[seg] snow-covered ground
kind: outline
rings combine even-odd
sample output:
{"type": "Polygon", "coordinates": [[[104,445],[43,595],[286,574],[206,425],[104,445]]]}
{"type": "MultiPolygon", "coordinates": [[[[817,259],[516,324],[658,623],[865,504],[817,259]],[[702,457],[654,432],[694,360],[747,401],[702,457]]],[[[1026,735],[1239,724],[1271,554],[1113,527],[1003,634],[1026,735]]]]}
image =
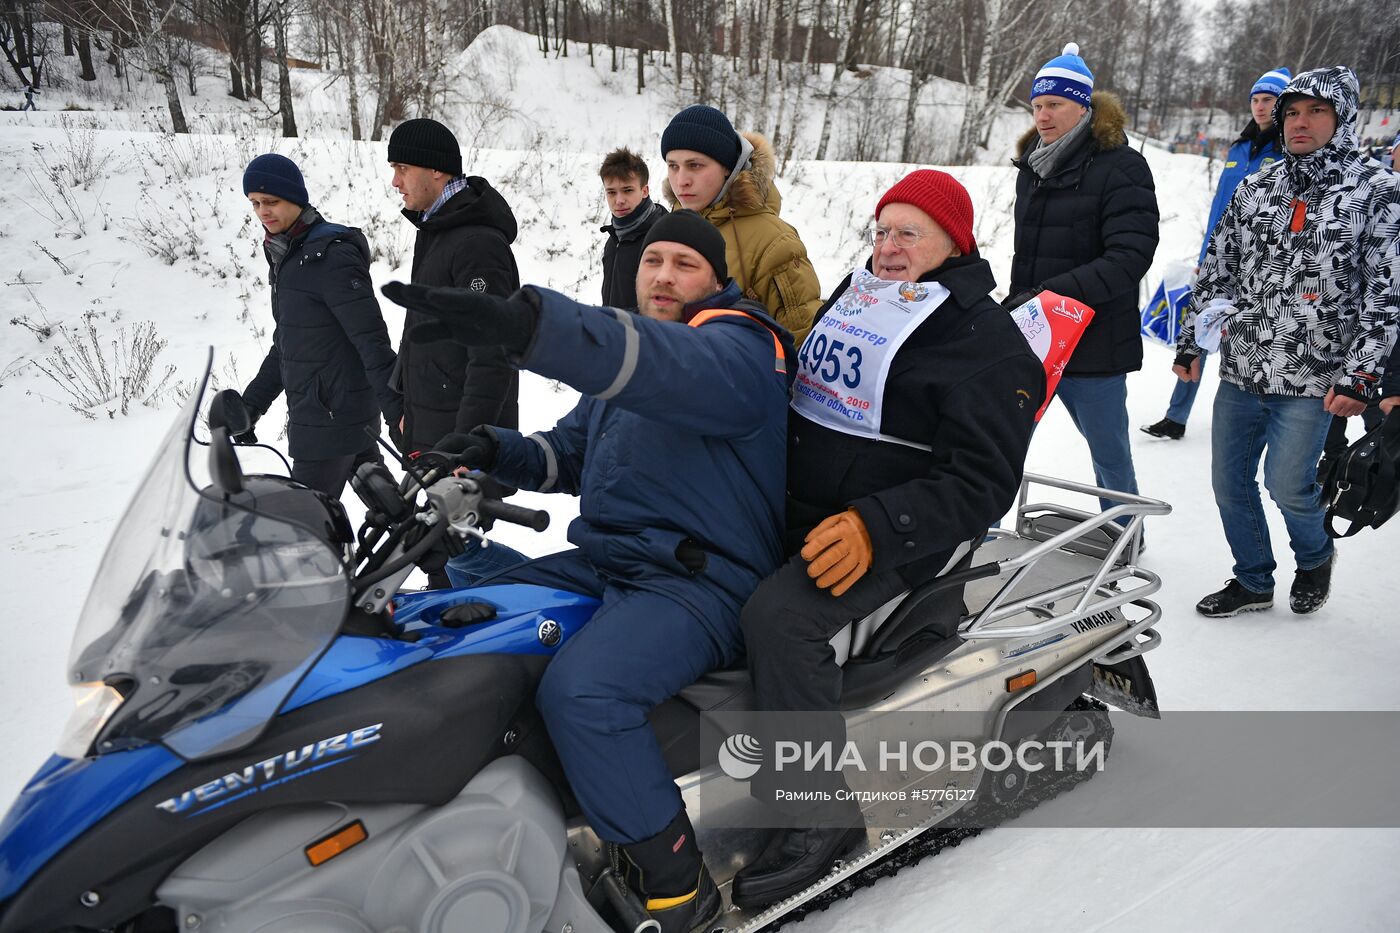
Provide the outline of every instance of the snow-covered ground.
{"type": "MultiPolygon", "coordinates": [[[[411,236],[388,182],[384,145],[321,137],[286,141],[231,118],[218,132],[178,139],[151,132],[131,110],[77,114],[0,114],[0,163],[13,167],[0,193],[0,321],[0,415],[0,515],[0,584],[11,594],[0,671],[0,807],[51,751],[71,705],[63,680],[69,637],[106,540],[209,345],[216,346],[219,384],[241,387],[257,368],[270,333],[265,266],[238,181],[250,156],[275,148],[301,163],[316,204],[332,219],[364,228],[379,254],[372,271],[377,284],[407,276],[411,236]],[[120,330],[148,320],[167,343],[156,363],[175,370],[150,407],[137,400],[123,416],[110,403],[86,406],[92,420],[72,410],[64,390],[39,369],[69,340],[53,327],[67,326],[76,338],[89,314],[104,352],[120,330]]],[[[804,931],[980,930],[1016,925],[1049,930],[1307,929],[1392,930],[1400,830],[1073,830],[1006,827],[983,835],[802,923],[804,931]]],[[[1229,576],[1230,560],[1211,497],[1208,473],[1212,378],[1207,379],[1185,440],[1170,443],[1132,432],[1141,491],[1172,502],[1175,513],[1150,525],[1146,564],[1162,576],[1163,646],[1147,658],[1167,710],[1400,710],[1400,640],[1395,633],[1394,525],[1343,544],[1331,602],[1315,616],[1298,619],[1283,608],[1230,621],[1208,622],[1191,611],[1195,600],[1229,576]]],[[[658,102],[634,125],[606,122],[631,107],[626,87],[542,93],[545,82],[528,66],[514,93],[578,133],[544,149],[471,149],[466,163],[504,191],[522,224],[516,251],[523,279],[589,298],[598,294],[603,208],[595,172],[602,151],[616,141],[633,141],[660,172],[653,144],[666,115],[658,102]]],[[[833,287],[862,255],[860,236],[877,196],[909,166],[798,161],[781,181],[785,217],[801,231],[825,289],[833,287]]],[[[1162,243],[1150,282],[1170,263],[1195,260],[1211,192],[1205,159],[1148,150],[1163,214],[1162,243]]],[[[1004,284],[1010,264],[1014,175],[1007,167],[952,168],[974,194],[979,242],[1004,284]]],[[[1086,449],[1060,406],[1053,406],[1037,434],[1027,469],[1087,482],[1093,478],[1086,449]]],[[[1132,424],[1159,419],[1172,386],[1169,350],[1151,345],[1144,370],[1129,377],[1132,424]]],[[[570,498],[525,495],[524,504],[550,507],[556,521],[545,535],[505,527],[501,540],[538,554],[559,547],[577,504],[570,498]]],[[[571,406],[576,394],[527,374],[522,383],[522,421],[527,428],[546,426],[571,406]]],[[[1075,792],[1122,800],[1135,792],[1134,769],[1118,766],[1075,792]]],[[[1148,757],[1125,741],[1114,745],[1115,762],[1148,757]]],[[[307,105],[313,114],[339,106],[325,94],[307,105]]],[[[402,315],[386,306],[391,335],[398,336],[402,315]]],[[[1273,521],[1276,547],[1287,540],[1281,521],[1273,521]]]]}

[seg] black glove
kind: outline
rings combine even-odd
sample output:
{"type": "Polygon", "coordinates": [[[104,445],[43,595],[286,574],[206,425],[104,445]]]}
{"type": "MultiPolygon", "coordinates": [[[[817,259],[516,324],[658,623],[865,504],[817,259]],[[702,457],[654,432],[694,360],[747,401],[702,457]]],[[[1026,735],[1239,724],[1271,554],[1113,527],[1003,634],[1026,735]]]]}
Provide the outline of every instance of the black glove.
{"type": "Polygon", "coordinates": [[[240,434],[234,435],[230,438],[235,445],[254,445],[259,443],[258,439],[255,432],[255,426],[260,416],[250,410],[248,413],[249,421],[249,427],[247,431],[240,434]]]}
{"type": "Polygon", "coordinates": [[[480,425],[465,433],[453,433],[446,435],[437,442],[433,453],[448,457],[458,464],[470,469],[488,472],[495,467],[498,457],[500,445],[499,437],[494,428],[487,425],[480,425]]]}
{"type": "Polygon", "coordinates": [[[1041,290],[1023,290],[1007,297],[1008,298],[1001,302],[1002,307],[1008,311],[1013,311],[1039,294],[1041,290]]]}
{"type": "Polygon", "coordinates": [[[450,340],[469,346],[503,346],[510,354],[521,355],[528,346],[535,330],[538,310],[530,292],[520,291],[507,299],[466,288],[437,287],[391,282],[382,287],[382,294],[396,303],[437,319],[416,325],[409,330],[409,338],[416,343],[450,340]]]}

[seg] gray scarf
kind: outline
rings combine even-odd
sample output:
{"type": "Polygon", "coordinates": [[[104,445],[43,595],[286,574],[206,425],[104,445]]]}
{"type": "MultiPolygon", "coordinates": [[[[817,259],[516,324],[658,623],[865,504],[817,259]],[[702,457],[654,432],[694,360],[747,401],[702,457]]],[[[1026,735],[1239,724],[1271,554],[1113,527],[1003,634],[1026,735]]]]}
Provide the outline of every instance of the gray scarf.
{"type": "Polygon", "coordinates": [[[267,257],[274,272],[288,253],[294,241],[322,219],[314,207],[308,205],[288,229],[277,235],[265,235],[264,246],[267,257]]]}
{"type": "Polygon", "coordinates": [[[1041,179],[1048,179],[1060,168],[1066,157],[1078,148],[1078,144],[1090,130],[1093,118],[1093,107],[1088,107],[1080,122],[1061,137],[1048,145],[1038,141],[1036,147],[1027,154],[1026,160],[1033,172],[1041,179]]]}

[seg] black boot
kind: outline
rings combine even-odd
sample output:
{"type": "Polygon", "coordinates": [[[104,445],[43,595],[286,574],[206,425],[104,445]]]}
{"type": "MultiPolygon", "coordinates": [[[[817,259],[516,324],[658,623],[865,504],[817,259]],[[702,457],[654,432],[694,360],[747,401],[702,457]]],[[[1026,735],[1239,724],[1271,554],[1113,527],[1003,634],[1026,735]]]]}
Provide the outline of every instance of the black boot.
{"type": "Polygon", "coordinates": [[[1316,611],[1324,605],[1330,593],[1330,578],[1336,555],[1335,550],[1333,556],[1319,567],[1309,570],[1297,570],[1290,592],[1290,607],[1293,612],[1299,614],[1308,614],[1316,611]]]}
{"type": "Polygon", "coordinates": [[[731,899],[736,907],[757,908],[792,897],[821,879],[831,868],[834,862],[847,853],[866,837],[864,825],[849,825],[851,821],[846,820],[835,826],[829,825],[806,829],[775,829],[760,855],[737,873],[732,884],[731,899]]]}
{"type": "Polygon", "coordinates": [[[703,861],[686,811],[682,808],[665,830],[646,841],[616,847],[617,868],[624,880],[639,896],[650,917],[659,923],[661,933],[694,933],[711,929],[722,909],[721,897],[703,861]]]}
{"type": "Polygon", "coordinates": [[[1169,439],[1183,439],[1186,425],[1165,417],[1157,423],[1141,426],[1140,430],[1152,436],[1169,439]]]}

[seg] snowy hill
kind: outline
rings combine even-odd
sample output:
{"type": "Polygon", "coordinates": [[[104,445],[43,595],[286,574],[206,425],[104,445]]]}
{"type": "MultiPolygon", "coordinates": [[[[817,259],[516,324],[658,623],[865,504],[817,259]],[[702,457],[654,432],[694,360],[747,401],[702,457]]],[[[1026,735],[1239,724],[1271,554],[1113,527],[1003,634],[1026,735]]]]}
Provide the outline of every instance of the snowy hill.
{"type": "MultiPolygon", "coordinates": [[[[4,806],[52,748],[71,705],[62,681],[68,640],[106,539],[210,343],[217,347],[219,383],[241,387],[256,369],[270,334],[265,265],[240,186],[241,167],[260,151],[281,151],[301,163],[315,202],[331,219],[363,228],[376,252],[375,284],[407,276],[411,233],[389,184],[385,144],[346,142],[339,86],[305,94],[307,138],[279,140],[250,107],[219,97],[209,79],[207,94],[187,101],[203,132],[182,138],[155,132],[159,115],[139,94],[91,112],[0,115],[0,157],[12,173],[0,192],[0,347],[1,510],[0,577],[10,595],[7,654],[0,667],[0,734],[10,752],[0,762],[0,806],[4,806]],[[147,343],[164,340],[145,385],[122,413],[116,374],[144,323],[147,343]],[[85,401],[62,388],[61,351],[80,385],[103,382],[97,356],[108,364],[106,390],[85,401]]],[[[1400,855],[1400,832],[1392,830],[1052,830],[1007,828],[990,832],[801,923],[802,931],[978,930],[1031,922],[1036,929],[1393,929],[1393,867],[1400,855]]],[[[1163,577],[1163,647],[1148,657],[1165,709],[1400,709],[1400,641],[1393,630],[1395,524],[1343,546],[1332,602],[1304,621],[1281,609],[1240,620],[1207,623],[1191,611],[1194,601],[1229,575],[1229,558],[1211,498],[1208,470],[1212,379],[1207,380],[1185,441],[1170,443],[1132,434],[1142,492],[1174,503],[1175,514],[1150,526],[1147,565],[1163,577]]],[[[522,228],[515,248],[523,279],[587,298],[598,295],[603,207],[595,170],[604,149],[632,142],[660,174],[655,141],[675,105],[659,92],[637,99],[627,75],[588,70],[586,57],[523,63],[504,88],[514,112],[465,155],[469,170],[489,177],[511,202],[522,228]]],[[[892,164],[794,161],[780,180],[786,218],[800,231],[827,290],[865,255],[861,237],[879,193],[911,167],[892,164]]],[[[1206,160],[1147,149],[1164,218],[1152,285],[1169,262],[1194,262],[1210,197],[1206,160]]],[[[1014,171],[993,165],[950,169],[974,194],[979,242],[1005,287],[1011,252],[1014,171]]],[[[1087,482],[1093,478],[1086,449],[1061,407],[1053,406],[1036,434],[1028,469],[1087,482]]],[[[1129,379],[1133,425],[1160,418],[1172,383],[1169,351],[1149,346],[1145,370],[1129,379]]],[[[566,497],[524,496],[524,504],[551,509],[555,522],[545,535],[504,528],[502,540],[537,554],[559,546],[577,504],[566,497]]],[[[575,394],[529,375],[522,381],[522,424],[545,427],[572,405],[575,394]]],[[[1076,793],[1131,798],[1134,771],[1107,772],[1076,793]]],[[[1112,754],[1150,769],[1151,750],[1123,743],[1112,754]]],[[[521,54],[473,46],[456,65],[469,75],[473,56],[521,54]]],[[[519,35],[494,31],[481,41],[510,48],[519,35]]],[[[294,78],[308,91],[326,76],[297,71],[294,78]]],[[[457,113],[464,140],[473,135],[464,100],[457,113]]],[[[393,337],[402,327],[398,309],[385,307],[393,337]]],[[[1287,540],[1277,521],[1275,546],[1287,540]]]]}

